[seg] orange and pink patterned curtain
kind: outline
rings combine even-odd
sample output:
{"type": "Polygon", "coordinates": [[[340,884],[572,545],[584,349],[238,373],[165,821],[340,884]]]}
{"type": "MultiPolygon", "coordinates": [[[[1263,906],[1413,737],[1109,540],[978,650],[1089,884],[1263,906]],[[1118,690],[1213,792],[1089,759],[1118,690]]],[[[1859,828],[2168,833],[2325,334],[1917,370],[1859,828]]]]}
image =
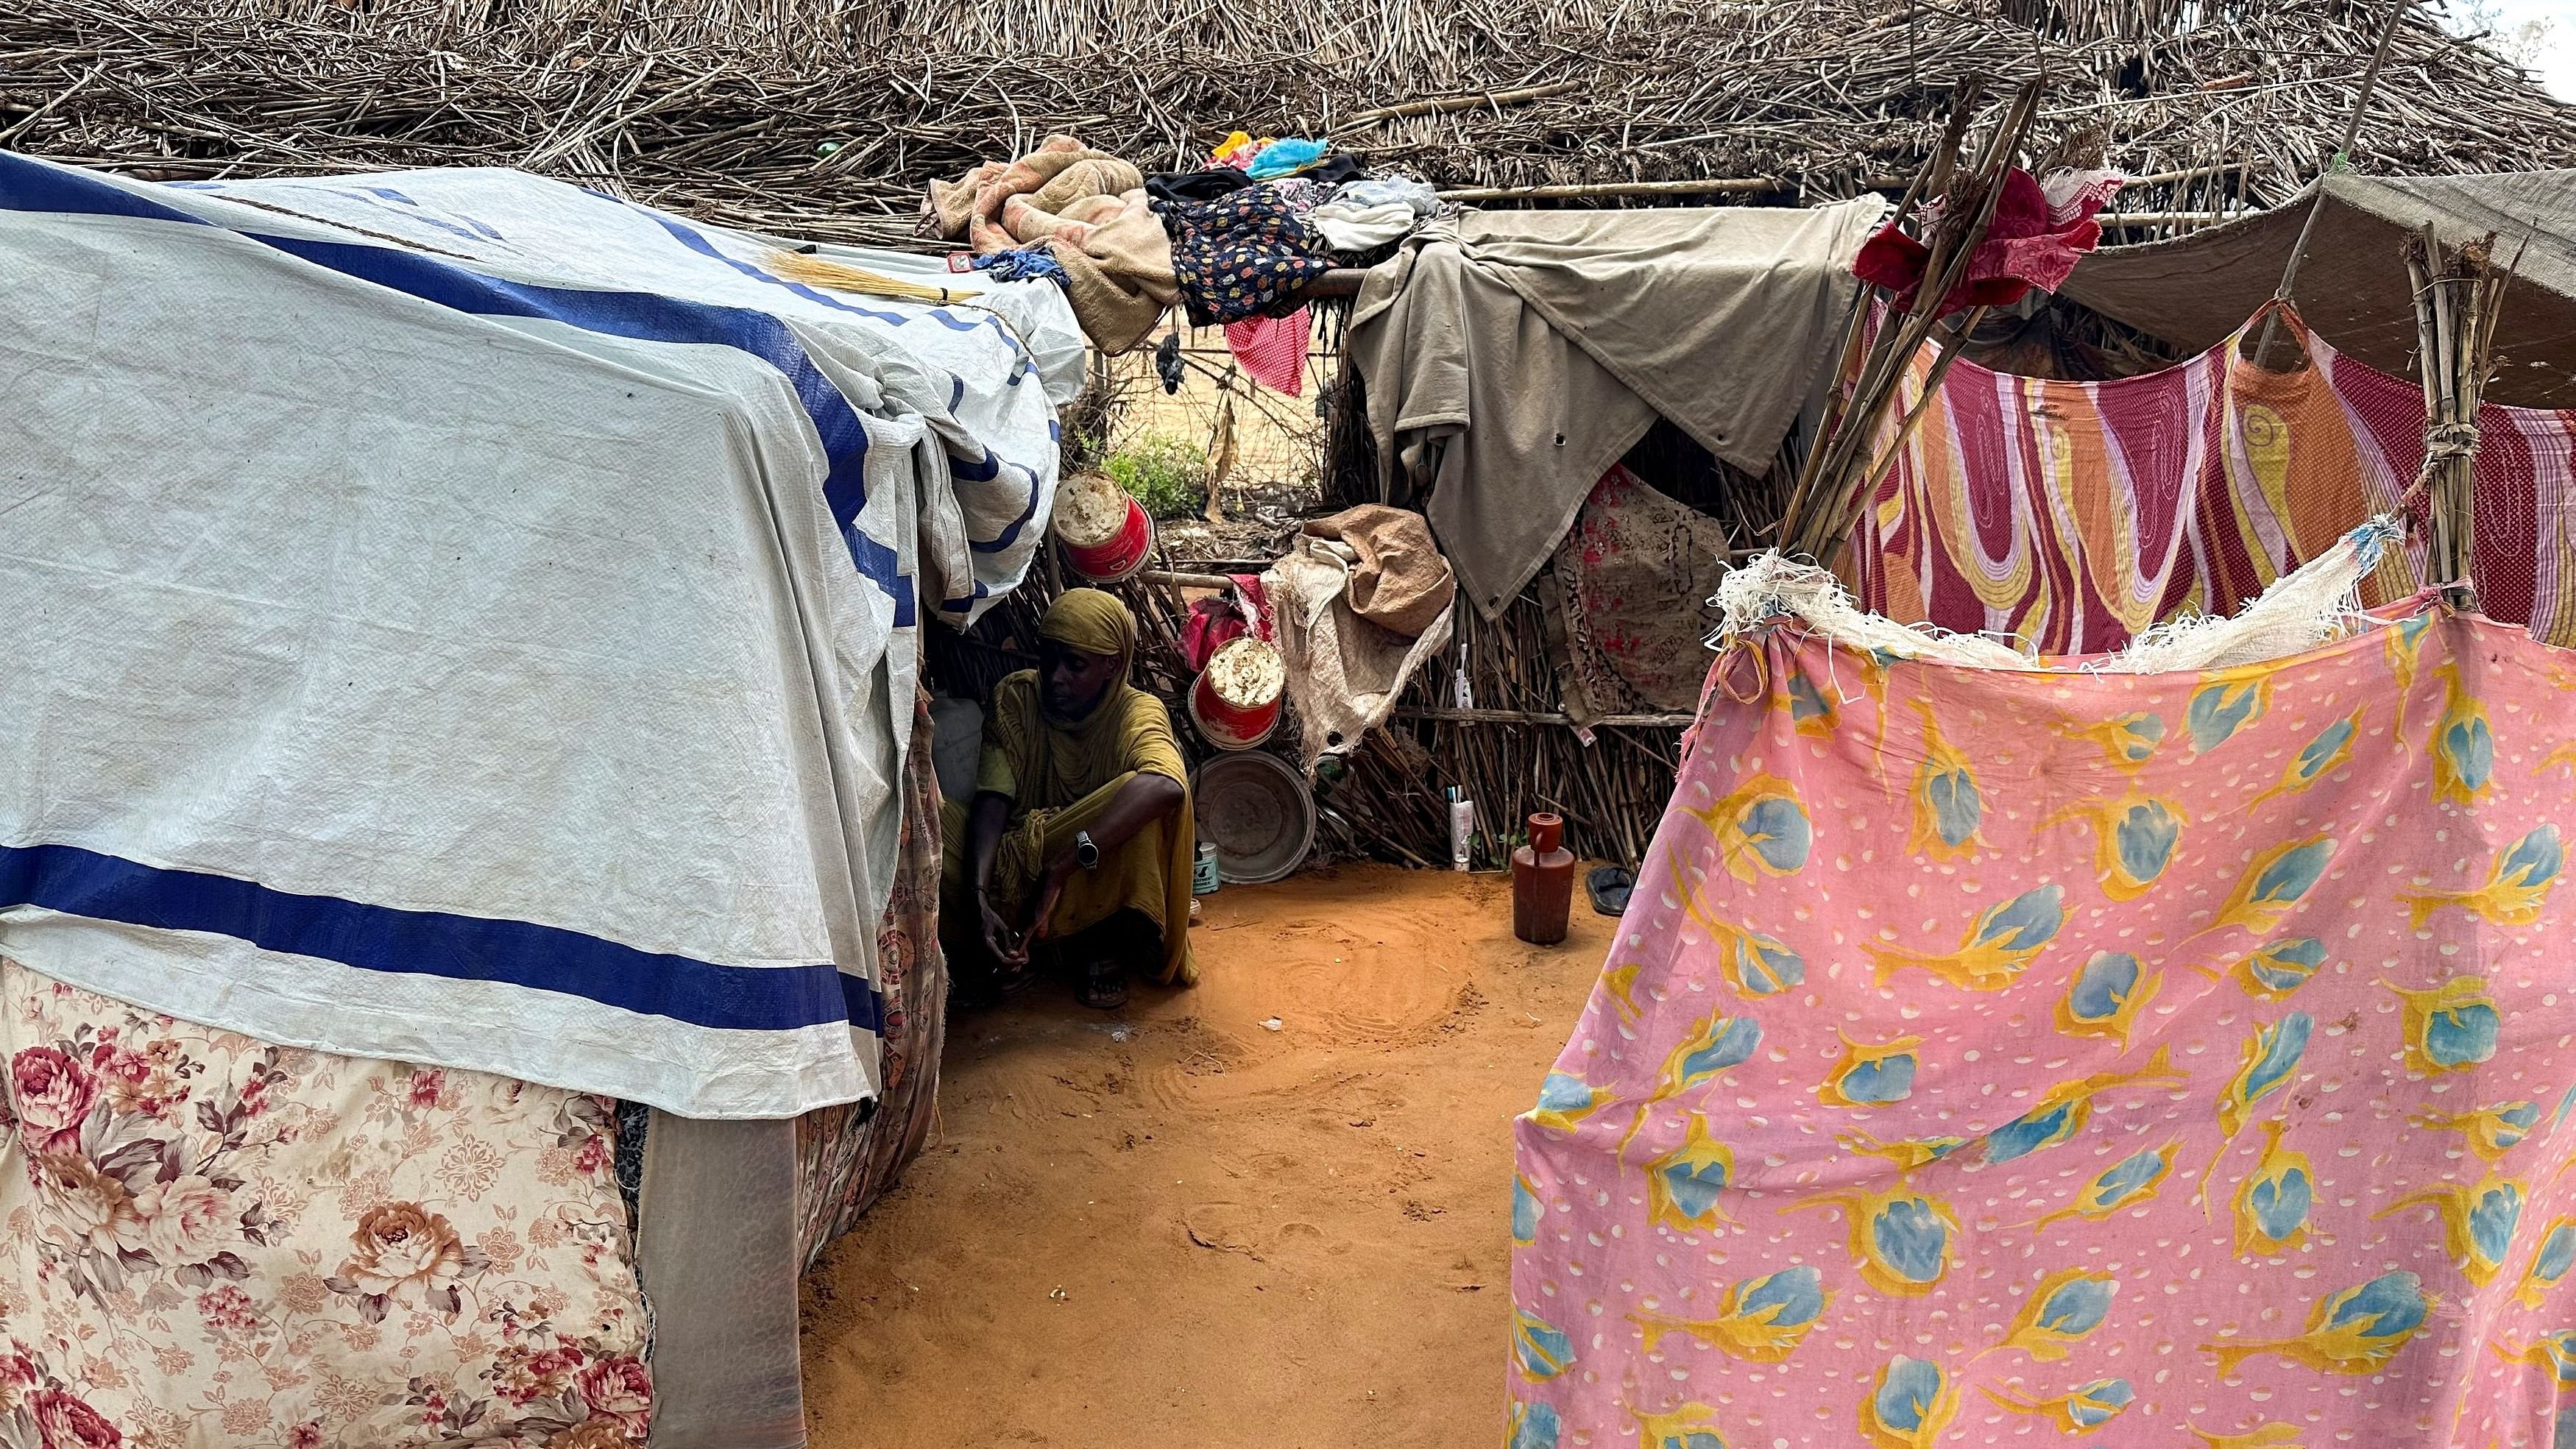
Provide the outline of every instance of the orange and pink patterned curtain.
{"type": "MultiPolygon", "coordinates": [[[[1963,360],[1948,372],[1918,431],[1871,493],[1841,566],[1863,606],[1900,621],[2018,638],[2044,654],[2114,650],[2148,625],[2187,609],[2225,614],[2371,516],[2395,509],[2422,464],[2424,411],[2420,386],[2343,357],[2284,310],[2282,338],[2303,345],[2307,366],[2285,373],[2259,369],[2238,357],[2235,338],[2169,369],[2115,381],[2082,383],[2004,375],[1963,360]]],[[[2485,612],[2558,644],[2576,644],[2576,413],[2488,405],[2479,411],[2474,576],[2485,612]]],[[[2421,585],[2419,551],[2391,556],[2366,598],[2402,599],[2421,585]]],[[[1899,392],[1901,410],[1922,398],[1928,351],[1899,392]]]]}

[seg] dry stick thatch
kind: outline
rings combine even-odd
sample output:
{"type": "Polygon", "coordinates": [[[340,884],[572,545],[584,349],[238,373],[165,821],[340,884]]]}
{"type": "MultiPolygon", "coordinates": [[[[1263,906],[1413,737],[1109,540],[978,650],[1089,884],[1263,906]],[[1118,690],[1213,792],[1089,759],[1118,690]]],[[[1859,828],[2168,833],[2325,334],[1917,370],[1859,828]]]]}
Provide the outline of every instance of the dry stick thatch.
{"type": "MultiPolygon", "coordinates": [[[[1958,0],[1768,0],[1713,7],[1677,0],[1394,0],[1343,10],[1262,1],[1184,10],[1055,0],[636,0],[0,0],[0,126],[20,149],[175,179],[466,164],[521,164],[709,220],[830,240],[907,243],[921,184],[1067,129],[1153,168],[1185,164],[1228,127],[1316,133],[1377,113],[1356,135],[1372,157],[1450,187],[1512,188],[1776,178],[1772,202],[1841,196],[1915,171],[1935,146],[1955,83],[1979,74],[2006,88],[2044,76],[2052,94],[2040,131],[2098,131],[2108,163],[2154,179],[2124,205],[2187,219],[2283,202],[2318,170],[2332,125],[2350,109],[2380,9],[2361,0],[1958,0]]],[[[2366,170],[2458,172],[2576,164],[2572,115],[2497,58],[2409,15],[2351,151],[2366,170]]]]}

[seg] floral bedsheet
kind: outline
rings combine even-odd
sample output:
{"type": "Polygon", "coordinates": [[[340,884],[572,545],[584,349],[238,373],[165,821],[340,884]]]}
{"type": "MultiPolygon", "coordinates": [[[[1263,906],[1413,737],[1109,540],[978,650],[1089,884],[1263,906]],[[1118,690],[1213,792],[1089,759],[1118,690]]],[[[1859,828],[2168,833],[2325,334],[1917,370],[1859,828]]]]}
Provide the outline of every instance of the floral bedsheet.
{"type": "Polygon", "coordinates": [[[9,1061],[0,1132],[0,1449],[186,1449],[222,1445],[363,1449],[468,1444],[513,1449],[613,1449],[643,1443],[652,1408],[645,1313],[632,1263],[628,1221],[610,1173],[615,1126],[605,1100],[495,1076],[314,1053],[189,1024],[70,987],[0,956],[0,1043],[9,1061]]]}
{"type": "Polygon", "coordinates": [[[887,1010],[880,1032],[882,1096],[871,1113],[848,1104],[814,1109],[797,1119],[799,1268],[810,1269],[833,1240],[850,1230],[924,1146],[934,1121],[949,980],[937,930],[942,847],[940,800],[933,756],[929,695],[919,694],[904,773],[902,826],[888,905],[878,928],[879,982],[887,1010]]]}

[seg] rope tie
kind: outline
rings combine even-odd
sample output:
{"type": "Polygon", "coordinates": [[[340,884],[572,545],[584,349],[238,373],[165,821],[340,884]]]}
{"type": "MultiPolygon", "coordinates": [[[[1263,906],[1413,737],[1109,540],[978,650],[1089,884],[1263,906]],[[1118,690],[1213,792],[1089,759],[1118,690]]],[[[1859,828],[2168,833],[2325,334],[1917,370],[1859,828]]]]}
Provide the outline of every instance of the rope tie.
{"type": "Polygon", "coordinates": [[[2425,432],[2428,465],[2437,462],[2473,456],[2480,437],[2478,426],[2472,421],[2434,421],[2427,424],[2425,432]]]}

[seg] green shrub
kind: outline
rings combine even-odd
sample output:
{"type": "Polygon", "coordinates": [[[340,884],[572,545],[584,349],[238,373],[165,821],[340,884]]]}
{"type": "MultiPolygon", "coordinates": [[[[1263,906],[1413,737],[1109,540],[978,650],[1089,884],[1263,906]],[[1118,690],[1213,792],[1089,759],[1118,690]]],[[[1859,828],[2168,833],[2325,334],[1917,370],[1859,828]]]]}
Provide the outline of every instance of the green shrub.
{"type": "Polygon", "coordinates": [[[1144,433],[1108,456],[1101,465],[1104,472],[1144,505],[1149,514],[1157,520],[1194,516],[1205,509],[1210,469],[1204,450],[1162,433],[1144,433]]]}

